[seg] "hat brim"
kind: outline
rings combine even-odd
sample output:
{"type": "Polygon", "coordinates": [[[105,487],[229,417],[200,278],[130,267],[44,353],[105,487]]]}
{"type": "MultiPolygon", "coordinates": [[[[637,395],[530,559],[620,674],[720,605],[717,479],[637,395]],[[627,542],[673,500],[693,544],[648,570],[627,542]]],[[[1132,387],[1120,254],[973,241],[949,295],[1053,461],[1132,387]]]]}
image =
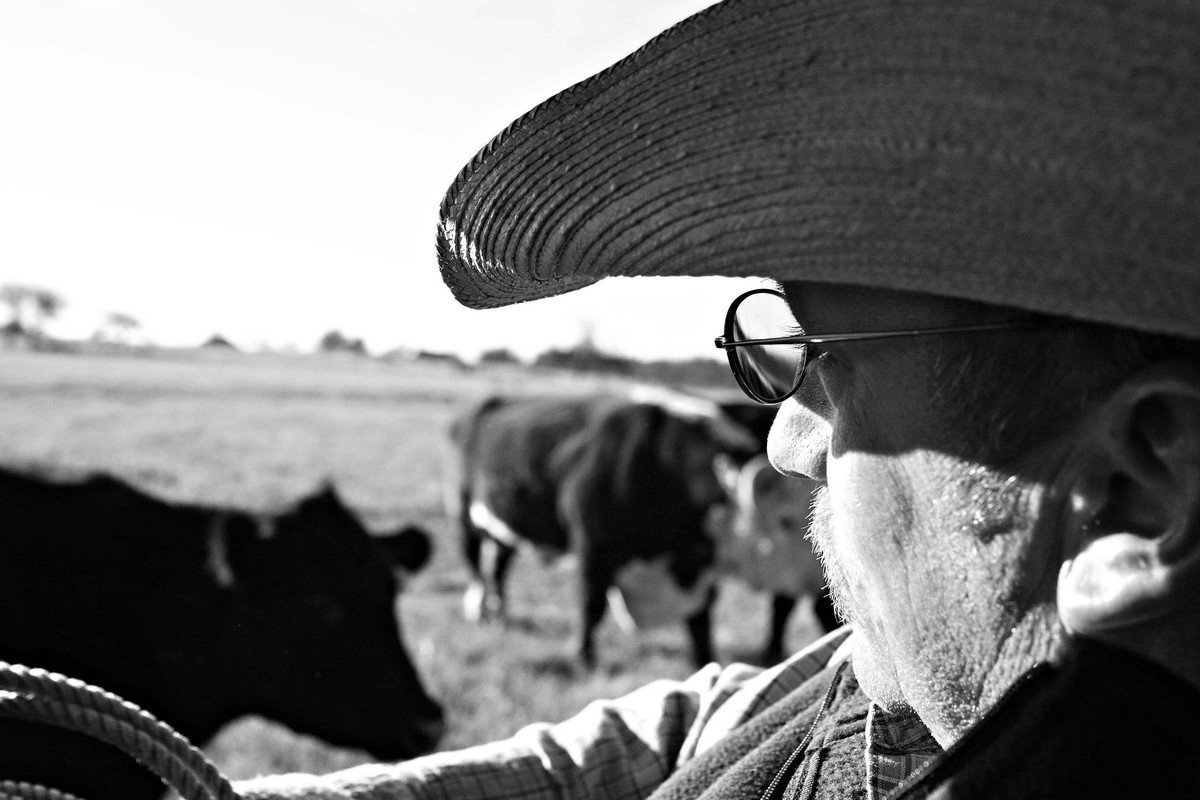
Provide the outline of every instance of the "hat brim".
{"type": "Polygon", "coordinates": [[[1189,5],[1163,1],[1106,4],[1038,0],[880,3],[726,0],[678,24],[607,70],[551,98],[511,124],[466,166],[445,195],[438,234],[438,257],[444,280],[461,303],[481,309],[561,294],[613,275],[762,276],[868,285],[954,297],[1154,331],[1200,337],[1200,223],[1200,14],[1189,5]]]}

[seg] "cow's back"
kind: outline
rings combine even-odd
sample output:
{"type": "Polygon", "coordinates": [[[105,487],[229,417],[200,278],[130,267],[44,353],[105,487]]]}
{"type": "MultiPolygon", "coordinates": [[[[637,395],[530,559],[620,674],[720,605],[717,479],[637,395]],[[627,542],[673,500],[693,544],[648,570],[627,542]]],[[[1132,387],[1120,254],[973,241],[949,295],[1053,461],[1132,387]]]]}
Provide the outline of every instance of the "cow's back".
{"type": "Polygon", "coordinates": [[[560,517],[570,521],[580,540],[574,546],[594,548],[619,567],[634,559],[652,559],[669,554],[676,579],[689,588],[712,561],[712,547],[703,529],[707,504],[719,498],[719,489],[711,474],[711,459],[716,449],[701,424],[679,418],[655,404],[628,402],[605,407],[594,415],[590,428],[566,446],[579,450],[568,459],[573,464],[558,500],[560,517]],[[712,486],[695,498],[693,481],[712,486]]]}
{"type": "MultiPolygon", "coordinates": [[[[243,713],[256,713],[335,744],[363,748],[390,760],[428,751],[442,728],[441,710],[423,691],[395,625],[395,577],[381,550],[329,487],[268,518],[233,509],[167,503],[106,477],[75,483],[57,483],[0,470],[0,513],[7,522],[0,534],[0,659],[61,672],[111,690],[158,716],[195,743],[202,744],[223,724],[243,713]]],[[[162,793],[161,783],[110,747],[78,737],[67,739],[53,728],[0,722],[0,776],[43,783],[95,800],[153,798],[162,793]]]]}
{"type": "Polygon", "coordinates": [[[520,538],[538,545],[563,550],[569,545],[556,510],[556,498],[564,473],[570,466],[570,456],[564,457],[562,448],[591,425],[594,418],[611,401],[589,397],[585,398],[491,398],[470,409],[455,421],[451,429],[459,504],[482,506],[490,514],[502,521],[520,538]]]}
{"type": "Polygon", "coordinates": [[[182,513],[146,497],[112,479],[96,478],[73,484],[53,483],[0,470],[0,512],[7,519],[2,536],[5,558],[0,559],[0,602],[21,612],[0,614],[0,657],[82,675],[120,693],[133,688],[144,669],[145,643],[158,635],[145,620],[162,616],[181,624],[175,612],[181,602],[192,610],[203,600],[195,596],[196,581],[170,565],[202,560],[202,522],[199,516],[182,513]],[[155,532],[174,532],[169,541],[155,532]]]}
{"type": "MultiPolygon", "coordinates": [[[[215,617],[211,600],[193,591],[197,583],[166,565],[183,562],[192,549],[198,562],[203,544],[197,517],[196,536],[189,535],[194,518],[155,502],[110,478],[95,478],[79,483],[56,483],[0,470],[0,510],[6,521],[0,540],[5,556],[0,562],[0,643],[0,659],[59,672],[102,686],[162,717],[172,716],[154,700],[166,691],[195,692],[206,669],[202,658],[180,658],[173,664],[161,642],[163,636],[187,637],[186,627],[215,617]],[[153,533],[174,528],[180,534],[168,542],[153,533]],[[159,555],[165,547],[176,555],[164,561],[159,555]]],[[[93,797],[95,786],[69,784],[77,770],[66,766],[83,763],[93,775],[104,775],[106,785],[138,798],[162,791],[157,779],[109,746],[51,728],[6,721],[0,724],[0,774],[16,779],[40,780],[56,787],[93,797]]],[[[190,736],[192,720],[171,719],[173,725],[190,736]]]]}

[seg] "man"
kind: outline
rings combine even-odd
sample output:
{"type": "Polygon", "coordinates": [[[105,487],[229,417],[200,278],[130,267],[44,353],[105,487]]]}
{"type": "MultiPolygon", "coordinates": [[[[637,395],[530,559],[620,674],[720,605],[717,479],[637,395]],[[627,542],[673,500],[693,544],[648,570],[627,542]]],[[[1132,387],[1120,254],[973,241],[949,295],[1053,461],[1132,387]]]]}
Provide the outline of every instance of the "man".
{"type": "Polygon", "coordinates": [[[506,743],[288,784],[299,796],[455,797],[1179,797],[1200,792],[1200,746],[1191,732],[1200,708],[1200,158],[1200,7],[1168,0],[801,2],[794,0],[726,0],[675,27],[617,65],[546,102],[511,125],[463,170],[445,198],[438,244],[443,277],[461,301],[482,308],[560,293],[612,275],[763,275],[782,288],[738,299],[720,340],[743,387],[758,400],[781,402],[769,452],[779,470],[825,481],[815,534],[836,600],[849,625],[770,672],[706,669],[682,684],[656,684],[557,726],[534,726],[506,743]]]}

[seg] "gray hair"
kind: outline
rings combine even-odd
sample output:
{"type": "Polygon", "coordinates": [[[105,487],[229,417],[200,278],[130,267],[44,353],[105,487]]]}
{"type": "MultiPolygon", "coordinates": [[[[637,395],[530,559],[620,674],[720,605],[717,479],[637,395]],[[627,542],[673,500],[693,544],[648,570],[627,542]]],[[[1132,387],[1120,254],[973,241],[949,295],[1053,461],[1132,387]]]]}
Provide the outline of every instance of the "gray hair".
{"type": "Polygon", "coordinates": [[[925,345],[931,349],[929,379],[934,407],[940,412],[959,455],[1006,466],[1038,442],[1072,425],[1095,402],[1131,373],[1158,360],[1181,358],[1200,362],[1200,341],[1090,323],[1074,325],[953,337],[934,337],[925,345]]]}

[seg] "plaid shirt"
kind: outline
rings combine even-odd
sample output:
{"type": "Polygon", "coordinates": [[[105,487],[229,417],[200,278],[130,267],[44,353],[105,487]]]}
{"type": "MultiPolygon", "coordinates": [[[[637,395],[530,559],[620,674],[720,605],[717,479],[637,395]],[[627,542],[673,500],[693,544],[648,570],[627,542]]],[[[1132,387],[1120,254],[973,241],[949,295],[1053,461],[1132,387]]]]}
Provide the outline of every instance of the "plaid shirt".
{"type": "Polygon", "coordinates": [[[905,780],[943,751],[926,727],[915,714],[892,714],[873,704],[868,710],[867,754],[868,800],[882,800],[905,780]]]}
{"type": "MultiPolygon", "coordinates": [[[[323,776],[297,775],[271,776],[238,783],[235,788],[242,797],[255,800],[559,800],[563,798],[603,798],[607,800],[639,800],[650,794],[678,767],[836,661],[848,657],[850,629],[844,628],[830,633],[776,667],[765,670],[738,664],[722,668],[712,663],[684,681],[656,681],[616,700],[594,702],[573,718],[556,725],[529,725],[507,740],[457,751],[438,753],[393,765],[366,765],[323,776]]],[[[940,751],[925,726],[914,716],[891,715],[873,706],[868,716],[867,749],[868,799],[882,800],[890,790],[940,751]]]]}

